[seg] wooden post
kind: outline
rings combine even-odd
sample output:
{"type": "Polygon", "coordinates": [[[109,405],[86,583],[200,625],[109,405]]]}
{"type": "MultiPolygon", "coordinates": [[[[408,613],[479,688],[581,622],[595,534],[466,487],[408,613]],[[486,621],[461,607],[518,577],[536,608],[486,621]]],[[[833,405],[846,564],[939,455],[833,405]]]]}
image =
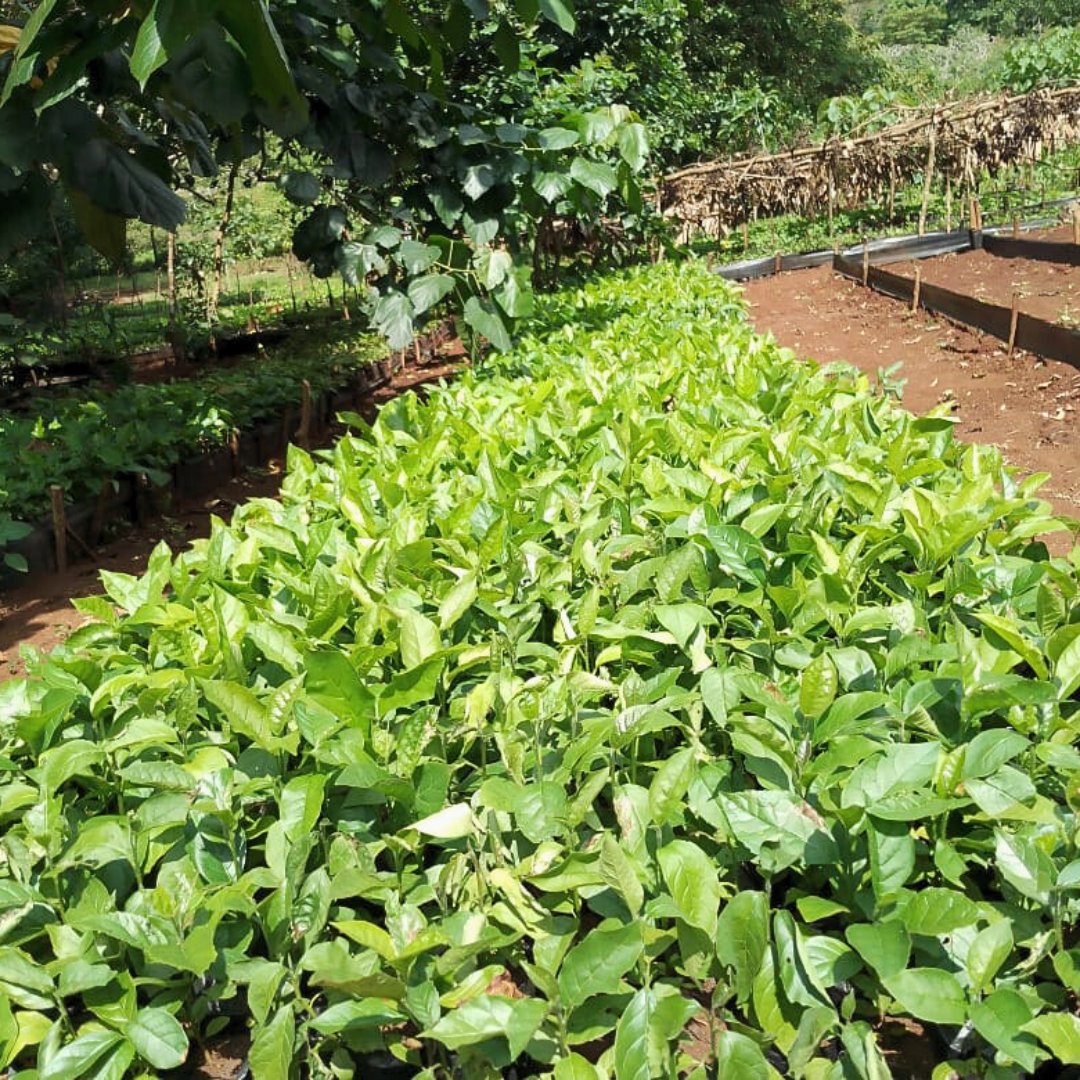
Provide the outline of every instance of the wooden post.
{"type": "Polygon", "coordinates": [[[101,482],[99,494],[91,521],[90,538],[91,543],[95,545],[99,543],[104,530],[105,518],[112,481],[108,479],[101,482]]]}
{"type": "Polygon", "coordinates": [[[239,477],[241,472],[240,459],[240,435],[238,429],[233,429],[230,434],[229,446],[232,464],[232,473],[234,478],[239,477]]]}
{"type": "Polygon", "coordinates": [[[62,486],[54,484],[49,487],[54,535],[55,555],[58,573],[65,573],[67,569],[67,532],[66,519],[62,486]]]}
{"type": "Polygon", "coordinates": [[[862,283],[864,287],[868,285],[870,262],[869,252],[867,243],[864,238],[863,246],[862,267],[862,283]]]}
{"type": "Polygon", "coordinates": [[[1080,245],[1080,210],[1074,208],[1072,214],[1072,221],[1073,241],[1074,245],[1080,245]]]}
{"type": "Polygon", "coordinates": [[[414,341],[414,357],[416,365],[420,366],[422,357],[421,354],[421,348],[420,339],[416,338],[414,341]]]}
{"type": "Polygon", "coordinates": [[[782,271],[782,255],[780,251],[775,252],[774,270],[775,274],[779,275],[782,271]]]}
{"type": "Polygon", "coordinates": [[[925,236],[927,214],[932,187],[933,177],[936,160],[937,132],[935,115],[931,121],[928,152],[918,226],[918,236],[925,236]]]}
{"type": "Polygon", "coordinates": [[[1010,358],[1014,355],[1019,313],[1019,293],[1013,292],[1008,346],[1008,355],[1010,358]]]}
{"type": "Polygon", "coordinates": [[[946,231],[951,233],[953,220],[953,197],[952,178],[950,173],[946,178],[946,231]]]}
{"type": "Polygon", "coordinates": [[[1019,215],[1014,215],[1012,226],[1012,237],[1015,239],[1019,238],[1020,232],[1020,224],[1019,215]]]}
{"type": "Polygon", "coordinates": [[[749,247],[749,236],[748,238],[749,229],[748,222],[744,221],[742,224],[742,236],[744,253],[749,247]]]}
{"type": "Polygon", "coordinates": [[[296,433],[296,443],[304,449],[308,449],[310,442],[310,434],[312,410],[311,389],[310,381],[304,379],[302,385],[301,417],[299,427],[296,433]]]}
{"type": "Polygon", "coordinates": [[[914,315],[919,309],[921,299],[922,277],[922,270],[918,266],[915,271],[913,297],[911,311],[914,315]]]}

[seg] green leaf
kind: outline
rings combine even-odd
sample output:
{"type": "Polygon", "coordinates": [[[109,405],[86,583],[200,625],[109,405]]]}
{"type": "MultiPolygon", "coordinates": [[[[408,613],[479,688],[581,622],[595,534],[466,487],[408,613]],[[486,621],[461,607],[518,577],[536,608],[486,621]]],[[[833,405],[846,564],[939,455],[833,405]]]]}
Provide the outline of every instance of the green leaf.
{"type": "Polygon", "coordinates": [[[1048,857],[1032,840],[1022,835],[999,830],[995,834],[995,859],[1001,876],[1022,895],[1041,904],[1049,904],[1054,875],[1053,866],[1048,857]]]}
{"type": "Polygon", "coordinates": [[[649,789],[649,800],[650,812],[654,823],[662,826],[681,814],[686,794],[695,772],[695,751],[689,747],[676,752],[662,762],[655,774],[649,789]]]}
{"type": "MultiPolygon", "coordinates": [[[[533,188],[544,201],[550,204],[565,196],[572,186],[572,181],[567,173],[546,171],[538,173],[532,177],[531,182],[533,188]]],[[[566,132],[567,137],[572,137],[570,145],[577,141],[577,134],[573,132],[566,132]]]]}
{"type": "Polygon", "coordinates": [[[660,849],[657,855],[664,881],[681,916],[686,922],[714,938],[716,930],[721,893],[715,865],[697,845],[688,840],[675,840],[660,849]]]}
{"type": "Polygon", "coordinates": [[[157,1069],[165,1070],[178,1068],[186,1060],[188,1051],[188,1038],[180,1024],[172,1014],[161,1008],[143,1008],[125,1028],[125,1034],[141,1058],[157,1069]]]}
{"type": "Polygon", "coordinates": [[[361,679],[355,668],[342,653],[332,650],[309,651],[305,657],[305,688],[311,698],[338,716],[345,718],[367,735],[370,731],[370,724],[375,712],[375,697],[361,679]]]}
{"type": "Polygon", "coordinates": [[[965,996],[962,986],[954,975],[937,968],[910,968],[882,980],[886,989],[904,1011],[918,1019],[939,1024],[962,1025],[967,1017],[965,996]]]}
{"type": "Polygon", "coordinates": [[[115,264],[122,262],[127,249],[127,223],[125,217],[110,213],[94,203],[82,192],[68,187],[67,195],[76,223],[86,240],[106,259],[115,264]]]}
{"type": "Polygon", "coordinates": [[[649,152],[647,133],[644,125],[636,122],[624,124],[619,128],[618,143],[620,155],[634,173],[639,172],[644,168],[649,152]]]}
{"type": "Polygon", "coordinates": [[[893,901],[901,888],[906,884],[915,868],[915,844],[906,823],[876,822],[870,817],[866,830],[870,858],[872,887],[879,907],[893,901]]]}
{"type": "Polygon", "coordinates": [[[108,1052],[122,1042],[122,1036],[114,1031],[93,1030],[85,1032],[63,1046],[43,1063],[39,1071],[40,1080],[75,1080],[84,1075],[108,1052]]]}
{"type": "Polygon", "coordinates": [[[602,839],[599,863],[599,869],[604,881],[616,891],[626,904],[631,916],[638,916],[644,901],[644,890],[632,863],[614,836],[605,832],[602,839]]]}
{"type": "Polygon", "coordinates": [[[635,966],[645,947],[641,928],[636,922],[612,930],[594,930],[569,951],[558,973],[558,984],[562,1001],[566,1009],[572,1009],[598,994],[618,993],[622,977],[635,966]]]}
{"type": "Polygon", "coordinates": [[[823,653],[815,658],[803,671],[800,680],[799,706],[804,715],[812,719],[816,719],[825,713],[836,697],[838,686],[838,678],[836,668],[828,655],[823,653]]]}
{"type": "Polygon", "coordinates": [[[1002,918],[979,932],[969,945],[966,960],[966,966],[973,990],[977,992],[982,992],[990,988],[998,972],[1012,951],[1014,943],[1011,922],[1006,918],[1002,918]]]}
{"type": "Polygon", "coordinates": [[[614,1048],[615,1075],[621,1080],[650,1080],[650,1022],[656,1007],[656,1000],[651,989],[643,988],[635,992],[616,1025],[614,1048]]]}
{"type": "Polygon", "coordinates": [[[845,936],[866,963],[885,981],[901,972],[907,965],[911,951],[911,939],[903,925],[899,921],[890,920],[873,924],[853,923],[845,929],[845,936]]]}
{"type": "Polygon", "coordinates": [[[716,932],[716,954],[721,963],[733,970],[735,976],[734,985],[738,1000],[742,1004],[749,1000],[755,979],[759,972],[768,947],[768,903],[764,893],[744,891],[737,894],[725,905],[720,914],[716,932]]]}
{"type": "Polygon", "coordinates": [[[573,181],[593,192],[603,199],[617,188],[618,182],[615,170],[610,165],[579,157],[572,162],[570,169],[570,176],[573,181]]]}
{"type": "Polygon", "coordinates": [[[1080,636],[1073,638],[1058,657],[1054,665],[1054,674],[1060,685],[1060,699],[1065,700],[1071,697],[1080,685],[1080,636]]]}
{"type": "Polygon", "coordinates": [[[720,1032],[717,1038],[717,1080],[771,1080],[773,1073],[759,1045],[742,1033],[728,1029],[720,1032]]]}
{"type": "Polygon", "coordinates": [[[538,999],[511,1000],[483,994],[444,1014],[423,1036],[436,1040],[452,1050],[475,1045],[497,1038],[505,1038],[509,1046],[511,1060],[517,1060],[547,1014],[548,1004],[538,999]]]}
{"type": "Polygon", "coordinates": [[[464,803],[449,806],[423,819],[412,824],[411,828],[424,835],[439,839],[458,839],[472,834],[476,829],[476,823],[469,805],[464,803]]]}
{"type": "Polygon", "coordinates": [[[501,318],[492,302],[473,296],[467,302],[463,312],[465,321],[473,330],[487,338],[499,352],[508,352],[512,345],[512,341],[501,318]]]}
{"type": "Polygon", "coordinates": [[[1026,999],[1014,990],[1002,988],[995,991],[984,1000],[976,1003],[971,1009],[971,1020],[976,1031],[1000,1052],[1020,1064],[1030,1074],[1035,1071],[1042,1054],[1034,1038],[1024,1032],[1024,1026],[1032,1021],[1032,1010],[1026,999]]]}
{"type": "Polygon", "coordinates": [[[573,34],[577,28],[573,13],[573,5],[567,0],[539,0],[540,11],[545,18],[559,26],[559,28],[568,34],[573,34]]]}
{"type": "Polygon", "coordinates": [[[248,1063],[253,1080],[288,1080],[291,1074],[296,1028],[296,1018],[291,1005],[283,1005],[276,1012],[270,1022],[256,1030],[248,1056],[248,1063]]]}
{"type": "Polygon", "coordinates": [[[1071,1013],[1062,1011],[1054,1013],[1043,1014],[1023,1024],[1021,1030],[1035,1035],[1051,1052],[1056,1060],[1063,1065],[1080,1065],[1080,1018],[1071,1013]]]}
{"type": "Polygon", "coordinates": [[[555,1065],[553,1073],[553,1080],[600,1080],[600,1075],[596,1069],[587,1059],[576,1053],[572,1053],[565,1057],[561,1058],[555,1065]]]}
{"type": "Polygon", "coordinates": [[[279,819],[286,836],[290,841],[295,842],[315,831],[322,814],[324,791],[327,780],[326,775],[308,774],[293,777],[283,788],[279,799],[280,815],[279,819]]]}
{"type": "Polygon", "coordinates": [[[900,909],[901,918],[910,933],[931,936],[944,935],[976,923],[980,916],[979,907],[965,895],[955,890],[937,887],[924,887],[912,895],[900,909]]]}
{"type": "Polygon", "coordinates": [[[401,609],[396,613],[400,624],[399,646],[404,667],[410,669],[418,667],[433,655],[441,650],[441,640],[438,626],[425,616],[410,609],[401,609]]]}
{"type": "Polygon", "coordinates": [[[407,289],[408,297],[417,315],[422,314],[434,307],[452,291],[455,285],[454,278],[447,274],[439,272],[428,274],[410,281],[407,289]]]}
{"type": "Polygon", "coordinates": [[[161,178],[147,168],[128,150],[101,137],[93,137],[73,147],[71,168],[64,178],[71,188],[79,191],[91,202],[107,212],[129,218],[137,218],[147,224],[172,232],[186,219],[186,205],[161,178]]]}
{"type": "Polygon", "coordinates": [[[414,334],[414,318],[416,314],[411,301],[405,293],[392,290],[379,297],[371,312],[372,324],[377,331],[384,336],[391,349],[403,349],[412,342],[414,334]]]}

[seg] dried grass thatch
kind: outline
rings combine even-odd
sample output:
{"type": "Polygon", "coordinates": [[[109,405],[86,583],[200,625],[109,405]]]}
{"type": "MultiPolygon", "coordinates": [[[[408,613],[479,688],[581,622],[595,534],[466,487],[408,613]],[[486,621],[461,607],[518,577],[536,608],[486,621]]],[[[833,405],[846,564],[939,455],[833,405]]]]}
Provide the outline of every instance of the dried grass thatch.
{"type": "Polygon", "coordinates": [[[665,216],[678,223],[681,242],[699,233],[718,238],[749,219],[789,214],[812,216],[875,201],[894,200],[897,187],[923,178],[924,208],[934,177],[941,175],[961,193],[975,190],[977,178],[984,169],[992,175],[1007,167],[1036,161],[1070,143],[1080,141],[1080,86],[943,107],[867,136],[829,142],[774,155],[753,156],[696,165],[667,176],[661,186],[661,208],[665,216]]]}

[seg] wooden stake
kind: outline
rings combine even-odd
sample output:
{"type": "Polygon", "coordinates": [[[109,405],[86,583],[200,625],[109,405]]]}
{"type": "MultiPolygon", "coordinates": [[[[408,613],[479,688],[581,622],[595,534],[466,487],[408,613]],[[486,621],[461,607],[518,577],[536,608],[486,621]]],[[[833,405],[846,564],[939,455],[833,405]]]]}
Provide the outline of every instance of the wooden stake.
{"type": "Polygon", "coordinates": [[[238,429],[233,429],[230,434],[229,445],[232,462],[232,473],[234,478],[238,477],[241,471],[240,462],[240,435],[238,429]]]}
{"type": "Polygon", "coordinates": [[[782,255],[780,251],[776,251],[775,255],[774,270],[775,274],[780,274],[782,271],[782,255]]]}
{"type": "Polygon", "coordinates": [[[870,263],[870,259],[868,247],[864,239],[863,249],[862,268],[862,283],[864,287],[868,285],[870,263]]]}
{"type": "Polygon", "coordinates": [[[301,421],[296,433],[296,440],[298,445],[305,449],[309,448],[312,406],[310,381],[304,379],[302,384],[301,421]]]}
{"type": "Polygon", "coordinates": [[[1011,359],[1014,353],[1018,325],[1019,309],[1019,293],[1013,292],[1008,346],[1008,355],[1011,359]]]}
{"type": "Polygon", "coordinates": [[[749,230],[748,222],[744,221],[742,224],[742,235],[744,252],[749,249],[749,240],[748,236],[749,230]]]}
{"type": "Polygon", "coordinates": [[[926,229],[926,221],[930,197],[932,189],[933,177],[936,160],[937,136],[936,117],[932,119],[930,128],[928,153],[918,225],[918,236],[924,236],[926,229]]]}
{"type": "Polygon", "coordinates": [[[950,173],[946,178],[946,231],[951,233],[953,221],[953,197],[952,178],[950,173]]]}
{"type": "Polygon", "coordinates": [[[1080,245],[1080,211],[1074,209],[1072,215],[1072,219],[1073,241],[1074,245],[1080,245]]]}
{"type": "Polygon", "coordinates": [[[416,365],[419,366],[422,358],[421,353],[421,348],[420,339],[416,338],[414,341],[414,357],[416,365]]]}
{"type": "Polygon", "coordinates": [[[1019,238],[1020,232],[1020,224],[1019,215],[1014,215],[1012,226],[1012,237],[1015,239],[1019,238]]]}
{"type": "Polygon", "coordinates": [[[58,574],[66,572],[68,563],[67,556],[67,532],[66,519],[62,486],[54,484],[49,487],[54,535],[56,564],[58,574]]]}
{"type": "Polygon", "coordinates": [[[286,267],[289,286],[291,297],[292,308],[294,315],[297,313],[297,301],[292,268],[292,259],[291,255],[286,255],[286,267]]]}
{"type": "Polygon", "coordinates": [[[919,308],[921,299],[922,277],[922,270],[918,266],[915,271],[913,297],[911,310],[913,314],[917,312],[919,308]]]}
{"type": "Polygon", "coordinates": [[[99,490],[99,494],[91,521],[90,536],[91,543],[95,545],[99,543],[104,530],[105,516],[107,509],[112,481],[107,479],[102,482],[99,490]]]}

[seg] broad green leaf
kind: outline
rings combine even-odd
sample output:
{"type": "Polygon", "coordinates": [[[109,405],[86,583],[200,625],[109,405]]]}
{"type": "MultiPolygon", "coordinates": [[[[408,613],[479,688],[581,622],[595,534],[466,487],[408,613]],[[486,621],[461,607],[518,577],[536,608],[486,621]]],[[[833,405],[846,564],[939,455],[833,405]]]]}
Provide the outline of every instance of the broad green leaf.
{"type": "Polygon", "coordinates": [[[845,937],[867,963],[883,981],[898,974],[907,966],[911,951],[911,939],[903,925],[899,921],[889,920],[873,924],[857,923],[849,925],[845,930],[845,937]]]}
{"type": "Polygon", "coordinates": [[[605,833],[602,838],[599,865],[600,874],[610,887],[616,891],[626,904],[631,916],[637,916],[644,902],[644,890],[633,864],[616,839],[609,833],[605,833]]]}
{"type": "Polygon", "coordinates": [[[768,903],[764,893],[745,891],[736,894],[721,910],[716,931],[716,957],[734,972],[734,986],[740,1003],[745,1003],[749,998],[768,946],[768,903]]]}
{"type": "Polygon", "coordinates": [[[822,653],[811,662],[803,671],[800,678],[799,707],[807,717],[815,719],[825,713],[836,697],[838,686],[837,670],[827,653],[822,653]]]}
{"type": "Polygon", "coordinates": [[[476,829],[476,823],[471,809],[468,804],[462,803],[449,806],[423,819],[412,824],[411,828],[424,835],[439,839],[459,839],[472,834],[476,829]]]}
{"type": "Polygon", "coordinates": [[[296,1027],[296,1018],[291,1005],[284,1005],[277,1010],[270,1022],[256,1029],[249,1053],[248,1062],[253,1080],[287,1080],[291,1073],[296,1027]]]}
{"type": "Polygon", "coordinates": [[[962,986],[954,975],[938,968],[911,968],[883,979],[884,986],[903,1011],[918,1019],[934,1023],[957,1025],[963,1024],[967,1015],[965,995],[962,986]]]}
{"type": "Polygon", "coordinates": [[[773,1073],[759,1045],[744,1034],[728,1029],[721,1032],[717,1039],[717,1080],[771,1080],[773,1073]]]}
{"type": "Polygon", "coordinates": [[[620,1017],[615,1031],[614,1052],[615,1074],[622,1080],[650,1080],[651,1075],[650,1060],[650,1022],[656,1008],[656,1000],[651,990],[643,988],[636,991],[620,1017]]]}
{"type": "Polygon", "coordinates": [[[309,774],[294,777],[283,788],[279,799],[280,821],[288,840],[295,841],[311,833],[316,829],[322,813],[324,791],[327,780],[326,776],[315,774],[309,774]]]}
{"type": "Polygon", "coordinates": [[[618,187],[617,177],[614,169],[605,163],[578,157],[572,163],[570,169],[570,176],[575,182],[593,192],[603,199],[618,187]]]}
{"type": "Polygon", "coordinates": [[[1033,1018],[1031,1006],[1023,996],[1014,990],[1003,988],[995,991],[986,998],[971,1007],[971,1020],[976,1031],[1000,1052],[1018,1063],[1029,1073],[1034,1072],[1042,1055],[1033,1036],[1022,1030],[1033,1018]]]}
{"type": "Polygon", "coordinates": [[[1008,918],[1002,918],[979,932],[969,945],[965,963],[973,990],[979,993],[990,988],[998,972],[1012,951],[1014,943],[1012,926],[1008,918]]]}
{"type": "Polygon", "coordinates": [[[562,1001],[566,1008],[572,1009],[598,994],[613,994],[618,992],[622,977],[634,967],[643,952],[644,944],[641,928],[636,922],[613,930],[593,930],[566,955],[558,974],[558,984],[562,1001]]]}
{"type": "Polygon", "coordinates": [[[698,846],[687,840],[675,840],[660,849],[657,855],[664,881],[682,919],[714,938],[718,919],[718,910],[721,894],[715,866],[698,846]]]}
{"type": "Polygon", "coordinates": [[[974,924],[978,921],[980,914],[978,906],[965,895],[955,890],[936,887],[924,887],[910,896],[900,907],[900,916],[910,933],[931,936],[943,935],[974,924]]]}
{"type": "Polygon", "coordinates": [[[75,1080],[84,1075],[107,1053],[122,1042],[123,1037],[116,1032],[105,1030],[92,1030],[83,1033],[64,1045],[43,1064],[39,1071],[39,1076],[44,1080],[75,1080]]]}
{"type": "Polygon", "coordinates": [[[186,1060],[188,1051],[188,1038],[181,1025],[171,1013],[161,1008],[143,1008],[125,1029],[125,1034],[134,1047],[139,1057],[157,1069],[165,1070],[178,1068],[186,1060]]]}
{"type": "Polygon", "coordinates": [[[1080,1065],[1080,1019],[1071,1013],[1062,1011],[1038,1016],[1022,1025],[1021,1030],[1034,1035],[1050,1050],[1057,1062],[1063,1065],[1080,1065]]]}

